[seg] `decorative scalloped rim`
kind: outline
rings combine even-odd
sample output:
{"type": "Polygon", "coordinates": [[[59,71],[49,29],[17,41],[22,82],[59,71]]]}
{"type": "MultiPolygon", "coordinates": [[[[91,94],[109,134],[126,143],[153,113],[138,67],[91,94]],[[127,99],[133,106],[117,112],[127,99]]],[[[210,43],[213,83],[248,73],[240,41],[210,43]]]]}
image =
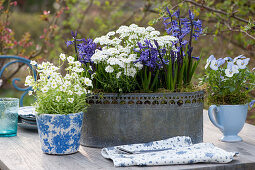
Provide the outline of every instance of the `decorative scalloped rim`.
{"type": "Polygon", "coordinates": [[[199,104],[203,103],[204,99],[204,91],[198,91],[196,92],[169,93],[128,93],[126,94],[108,93],[100,95],[99,94],[92,96],[87,99],[88,104],[100,104],[98,105],[105,104],[126,104],[130,105],[134,104],[145,105],[143,104],[154,105],[176,105],[180,106],[182,105],[199,104]]]}

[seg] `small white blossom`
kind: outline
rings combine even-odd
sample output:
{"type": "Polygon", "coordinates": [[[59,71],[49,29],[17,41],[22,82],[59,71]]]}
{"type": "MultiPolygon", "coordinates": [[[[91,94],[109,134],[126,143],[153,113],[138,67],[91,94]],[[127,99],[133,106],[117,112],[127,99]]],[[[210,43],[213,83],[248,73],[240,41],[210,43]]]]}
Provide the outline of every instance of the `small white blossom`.
{"type": "Polygon", "coordinates": [[[146,28],[146,31],[154,31],[155,29],[153,27],[149,26],[146,28]]]}
{"type": "Polygon", "coordinates": [[[31,76],[27,76],[25,80],[25,86],[31,86],[31,85],[33,81],[33,77],[31,76]]]}
{"type": "Polygon", "coordinates": [[[70,56],[67,58],[67,61],[72,64],[74,61],[74,57],[70,56]]]}
{"type": "Polygon", "coordinates": [[[78,96],[80,96],[84,93],[82,91],[79,91],[75,92],[78,96]]]}
{"type": "Polygon", "coordinates": [[[74,99],[75,98],[67,98],[69,103],[73,103],[74,99]]]}
{"type": "Polygon", "coordinates": [[[61,53],[60,56],[59,56],[62,61],[65,61],[66,59],[66,58],[65,54],[61,53]]]}
{"type": "Polygon", "coordinates": [[[106,72],[108,73],[112,73],[114,70],[111,66],[107,66],[105,69],[106,72]]]}
{"type": "Polygon", "coordinates": [[[28,94],[28,95],[32,95],[33,93],[33,91],[29,91],[28,94]]]}
{"type": "Polygon", "coordinates": [[[54,80],[51,84],[51,86],[53,89],[57,88],[57,84],[54,80]]]}
{"type": "Polygon", "coordinates": [[[92,82],[89,78],[85,78],[84,81],[85,85],[88,86],[93,86],[92,83],[92,82]]]}
{"type": "Polygon", "coordinates": [[[35,66],[37,63],[36,61],[32,60],[30,63],[30,64],[35,66]]]}
{"type": "Polygon", "coordinates": [[[73,93],[73,91],[69,90],[68,91],[68,95],[72,95],[73,93]]]}
{"type": "Polygon", "coordinates": [[[60,91],[66,92],[67,88],[67,86],[65,85],[61,85],[63,86],[60,86],[59,90],[60,88],[60,91]]]}
{"type": "Polygon", "coordinates": [[[121,75],[121,72],[118,72],[116,75],[116,77],[118,80],[121,75]]]}
{"type": "Polygon", "coordinates": [[[108,31],[107,36],[111,37],[109,36],[114,36],[115,34],[115,32],[113,31],[109,32],[108,31]]]}
{"type": "Polygon", "coordinates": [[[61,99],[61,96],[56,96],[56,100],[58,103],[61,99]]]}
{"type": "Polygon", "coordinates": [[[44,87],[40,90],[44,93],[48,92],[49,88],[46,86],[47,87],[44,87]]]}

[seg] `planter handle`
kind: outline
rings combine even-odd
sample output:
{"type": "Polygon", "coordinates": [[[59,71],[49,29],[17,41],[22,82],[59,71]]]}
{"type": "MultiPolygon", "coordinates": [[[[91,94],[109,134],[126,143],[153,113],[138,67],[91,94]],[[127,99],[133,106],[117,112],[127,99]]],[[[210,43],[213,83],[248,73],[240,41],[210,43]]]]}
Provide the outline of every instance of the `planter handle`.
{"type": "Polygon", "coordinates": [[[224,127],[218,124],[215,119],[215,113],[218,112],[218,107],[215,105],[211,105],[208,111],[208,114],[211,121],[214,125],[222,131],[224,130],[224,127]]]}

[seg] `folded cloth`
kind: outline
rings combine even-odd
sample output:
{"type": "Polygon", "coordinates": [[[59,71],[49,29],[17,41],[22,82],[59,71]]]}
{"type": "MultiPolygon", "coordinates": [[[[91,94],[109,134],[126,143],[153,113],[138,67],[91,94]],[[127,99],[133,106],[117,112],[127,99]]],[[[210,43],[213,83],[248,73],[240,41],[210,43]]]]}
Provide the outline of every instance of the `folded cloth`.
{"type": "Polygon", "coordinates": [[[102,149],[101,153],[103,157],[109,159],[113,160],[114,166],[132,166],[136,165],[141,166],[164,165],[179,164],[187,164],[203,162],[218,163],[228,163],[232,161],[234,156],[235,156],[239,153],[233,152],[228,152],[221,149],[217,147],[210,143],[206,143],[192,144],[191,137],[181,136],[175,137],[163,140],[146,143],[125,145],[105,148],[102,149]]]}
{"type": "Polygon", "coordinates": [[[19,107],[18,114],[18,115],[23,116],[31,117],[35,117],[35,108],[32,106],[26,106],[24,107],[19,107]]]}

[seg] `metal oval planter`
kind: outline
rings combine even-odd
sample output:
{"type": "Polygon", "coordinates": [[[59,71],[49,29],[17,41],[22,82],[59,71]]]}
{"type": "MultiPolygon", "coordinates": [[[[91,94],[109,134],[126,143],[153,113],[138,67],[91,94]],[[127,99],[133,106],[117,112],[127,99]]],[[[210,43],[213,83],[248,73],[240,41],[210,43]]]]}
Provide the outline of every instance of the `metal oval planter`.
{"type": "Polygon", "coordinates": [[[87,99],[90,106],[84,115],[81,139],[81,145],[92,147],[104,147],[120,145],[124,144],[141,143],[164,139],[176,136],[190,136],[193,143],[198,143],[203,141],[203,109],[204,91],[196,91],[198,92],[182,93],[144,93],[122,94],[110,94],[96,95],[87,99]]]}

